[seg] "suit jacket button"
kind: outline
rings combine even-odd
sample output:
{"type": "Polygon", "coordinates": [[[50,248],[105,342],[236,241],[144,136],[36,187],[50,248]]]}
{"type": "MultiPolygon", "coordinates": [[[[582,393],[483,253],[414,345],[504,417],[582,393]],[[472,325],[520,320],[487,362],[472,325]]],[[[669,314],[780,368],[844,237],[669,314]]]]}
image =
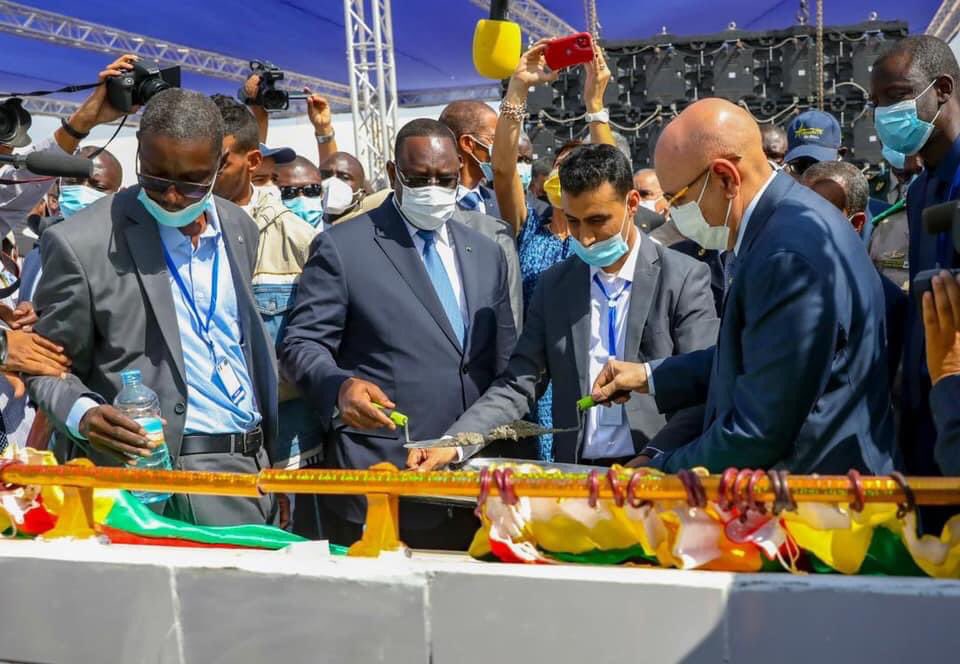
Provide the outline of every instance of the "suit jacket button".
{"type": "Polygon", "coordinates": [[[184,404],[181,402],[177,402],[174,407],[174,411],[177,415],[181,415],[184,414],[186,409],[184,404]]]}
{"type": "Polygon", "coordinates": [[[463,374],[467,374],[469,373],[469,369],[468,365],[463,365],[462,368],[462,372],[463,374]]]}

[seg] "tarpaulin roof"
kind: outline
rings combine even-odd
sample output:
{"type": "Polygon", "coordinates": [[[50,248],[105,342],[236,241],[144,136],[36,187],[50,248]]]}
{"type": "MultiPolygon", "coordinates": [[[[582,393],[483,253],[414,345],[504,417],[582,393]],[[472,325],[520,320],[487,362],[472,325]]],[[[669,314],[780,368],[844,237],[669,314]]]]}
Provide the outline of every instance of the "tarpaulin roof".
{"type": "MultiPolygon", "coordinates": [[[[31,6],[150,37],[243,59],[265,58],[290,71],[342,83],[348,83],[343,8],[341,0],[291,0],[247,2],[232,0],[165,0],[161,2],[102,0],[25,0],[31,6]]],[[[487,82],[474,71],[470,52],[474,23],[486,13],[468,0],[392,0],[398,88],[402,91],[467,87],[487,82]]],[[[796,23],[799,1],[733,0],[722,3],[707,3],[702,0],[674,0],[668,3],[649,3],[636,0],[597,0],[602,39],[618,40],[651,37],[665,26],[671,34],[686,35],[720,32],[733,21],[741,31],[786,28],[796,23]]],[[[95,74],[114,57],[105,53],[79,49],[8,33],[0,33],[0,91],[21,91],[95,81],[95,74]]],[[[898,0],[824,0],[826,25],[845,25],[864,22],[872,11],[882,20],[907,20],[912,33],[923,32],[940,3],[934,0],[917,0],[909,3],[898,0]]],[[[540,4],[577,29],[585,28],[584,0],[540,0],[540,4]]],[[[184,72],[182,85],[207,92],[236,93],[236,82],[184,72]]],[[[808,1],[811,25],[815,19],[815,1],[808,1]]]]}

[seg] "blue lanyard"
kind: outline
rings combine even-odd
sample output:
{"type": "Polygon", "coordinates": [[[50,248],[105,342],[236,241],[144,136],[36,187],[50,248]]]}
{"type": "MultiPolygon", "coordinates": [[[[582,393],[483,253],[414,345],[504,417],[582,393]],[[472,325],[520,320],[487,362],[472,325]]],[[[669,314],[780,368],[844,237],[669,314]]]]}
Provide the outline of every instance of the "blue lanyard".
{"type": "MultiPolygon", "coordinates": [[[[939,233],[937,237],[937,267],[944,268],[951,268],[953,263],[953,257],[954,251],[952,239],[952,233],[947,232],[945,233],[939,233]]],[[[955,172],[955,173],[945,202],[953,200],[958,188],[960,185],[960,167],[955,172]]]]}
{"type": "Polygon", "coordinates": [[[617,309],[617,302],[631,286],[631,282],[627,282],[625,286],[616,295],[612,297],[608,294],[601,281],[598,274],[594,274],[594,282],[598,287],[603,295],[607,300],[607,305],[608,314],[607,318],[608,324],[608,356],[614,359],[617,355],[616,331],[617,325],[616,313],[617,309]]]}
{"type": "Polygon", "coordinates": [[[205,321],[201,316],[191,291],[186,286],[182,279],[165,246],[161,243],[165,260],[172,277],[179,288],[192,313],[197,318],[198,334],[203,342],[207,345],[213,355],[214,345],[210,332],[210,327],[216,308],[218,293],[219,271],[219,243],[214,242],[214,251],[213,272],[211,282],[211,300],[205,321]]]}

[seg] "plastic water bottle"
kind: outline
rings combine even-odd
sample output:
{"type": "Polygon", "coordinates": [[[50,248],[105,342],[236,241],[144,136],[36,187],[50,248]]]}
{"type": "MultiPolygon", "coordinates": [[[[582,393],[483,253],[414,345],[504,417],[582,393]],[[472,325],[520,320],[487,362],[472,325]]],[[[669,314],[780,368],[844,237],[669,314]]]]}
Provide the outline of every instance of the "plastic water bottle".
{"type": "MultiPolygon", "coordinates": [[[[114,401],[114,406],[123,414],[139,423],[146,432],[150,440],[159,443],[147,457],[139,457],[135,463],[135,467],[142,469],[171,470],[172,466],[168,448],[165,443],[158,394],[142,384],[140,370],[129,370],[121,373],[122,387],[114,401]]],[[[172,494],[166,493],[134,491],[132,493],[141,503],[153,503],[167,500],[172,494]]]]}

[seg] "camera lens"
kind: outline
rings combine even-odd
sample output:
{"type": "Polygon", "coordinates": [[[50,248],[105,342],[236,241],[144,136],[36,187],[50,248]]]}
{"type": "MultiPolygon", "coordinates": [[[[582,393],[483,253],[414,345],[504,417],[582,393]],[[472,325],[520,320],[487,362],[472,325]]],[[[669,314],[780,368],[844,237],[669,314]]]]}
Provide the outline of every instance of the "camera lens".
{"type": "Polygon", "coordinates": [[[19,123],[17,113],[5,103],[0,106],[0,143],[7,143],[11,142],[16,134],[19,123]]]}
{"type": "Polygon", "coordinates": [[[282,110],[287,108],[289,104],[288,94],[285,90],[271,89],[263,90],[263,108],[270,110],[282,110]]]}
{"type": "Polygon", "coordinates": [[[146,104],[156,94],[171,87],[169,84],[157,75],[143,81],[140,85],[137,96],[140,104],[146,104]]]}
{"type": "Polygon", "coordinates": [[[21,106],[22,100],[15,98],[10,98],[0,104],[0,142],[17,147],[24,147],[30,143],[27,133],[32,123],[30,114],[21,106]]]}

